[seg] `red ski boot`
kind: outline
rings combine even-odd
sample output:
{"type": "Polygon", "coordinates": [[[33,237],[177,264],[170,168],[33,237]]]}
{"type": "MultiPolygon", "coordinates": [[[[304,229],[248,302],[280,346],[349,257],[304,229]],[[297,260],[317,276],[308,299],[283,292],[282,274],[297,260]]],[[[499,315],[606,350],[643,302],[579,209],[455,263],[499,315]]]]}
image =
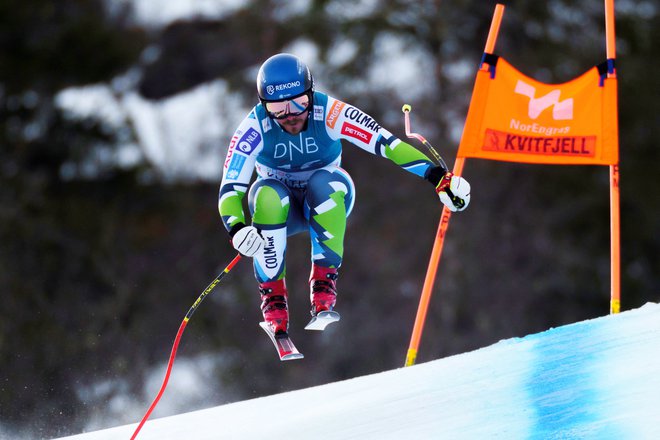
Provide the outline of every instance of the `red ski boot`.
{"type": "Polygon", "coordinates": [[[311,316],[316,316],[319,312],[326,311],[332,311],[336,303],[336,281],[338,277],[338,269],[323,267],[313,264],[310,279],[310,289],[311,311],[311,316]]]}
{"type": "Polygon", "coordinates": [[[286,333],[288,329],[287,291],[284,278],[282,280],[260,283],[259,288],[262,300],[261,309],[263,314],[264,320],[268,325],[270,329],[275,335],[279,334],[286,333]]]}

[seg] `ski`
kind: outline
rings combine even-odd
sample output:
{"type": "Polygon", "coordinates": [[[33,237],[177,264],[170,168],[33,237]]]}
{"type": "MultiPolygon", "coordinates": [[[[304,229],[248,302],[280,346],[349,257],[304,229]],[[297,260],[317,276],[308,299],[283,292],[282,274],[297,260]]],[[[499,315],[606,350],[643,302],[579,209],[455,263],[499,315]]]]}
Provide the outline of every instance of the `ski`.
{"type": "Polygon", "coordinates": [[[313,317],[304,329],[309,330],[323,331],[330,324],[336,322],[340,320],[340,316],[338,312],[332,311],[322,311],[313,317]]]}
{"type": "Polygon", "coordinates": [[[298,351],[287,333],[275,334],[272,332],[266,322],[260,322],[259,324],[263,330],[267,333],[274,345],[281,361],[300,359],[304,358],[304,355],[298,351]]]}

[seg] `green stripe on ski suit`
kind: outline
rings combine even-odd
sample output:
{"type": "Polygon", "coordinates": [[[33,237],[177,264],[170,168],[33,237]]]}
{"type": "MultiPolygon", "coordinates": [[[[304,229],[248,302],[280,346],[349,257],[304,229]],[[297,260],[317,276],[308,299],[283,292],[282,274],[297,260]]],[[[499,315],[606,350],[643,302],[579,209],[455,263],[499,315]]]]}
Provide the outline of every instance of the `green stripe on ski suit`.
{"type": "Polygon", "coordinates": [[[242,205],[242,201],[245,195],[245,192],[236,191],[236,195],[229,196],[222,200],[218,207],[223,222],[230,228],[238,223],[245,223],[245,213],[242,205]],[[232,219],[231,222],[228,220],[232,219]]]}
{"type": "Polygon", "coordinates": [[[321,214],[313,215],[313,222],[316,222],[322,229],[322,231],[317,230],[319,242],[338,255],[340,259],[343,258],[344,244],[343,246],[347,220],[346,216],[345,197],[345,192],[337,192],[331,193],[330,199],[334,201],[336,206],[321,214]],[[322,232],[326,231],[332,236],[324,241],[323,238],[327,236],[322,232]]]}
{"type": "Polygon", "coordinates": [[[386,157],[398,165],[404,167],[408,164],[418,162],[427,162],[430,167],[434,166],[433,161],[419,150],[410,144],[402,141],[392,148],[389,144],[385,150],[386,157]]]}
{"type": "MultiPolygon", "coordinates": [[[[261,229],[278,229],[286,227],[290,204],[283,201],[277,191],[272,187],[264,185],[259,188],[254,196],[254,211],[252,214],[253,225],[261,229]]],[[[280,280],[286,278],[286,258],[285,260],[286,251],[284,251],[279,273],[275,279],[280,280]]],[[[255,273],[259,282],[264,282],[269,280],[259,275],[259,263],[255,257],[254,263],[255,273]]]]}
{"type": "Polygon", "coordinates": [[[258,191],[255,198],[255,203],[254,212],[252,216],[253,223],[262,226],[284,226],[286,223],[290,207],[289,203],[283,204],[276,190],[268,186],[262,186],[258,191]]]}

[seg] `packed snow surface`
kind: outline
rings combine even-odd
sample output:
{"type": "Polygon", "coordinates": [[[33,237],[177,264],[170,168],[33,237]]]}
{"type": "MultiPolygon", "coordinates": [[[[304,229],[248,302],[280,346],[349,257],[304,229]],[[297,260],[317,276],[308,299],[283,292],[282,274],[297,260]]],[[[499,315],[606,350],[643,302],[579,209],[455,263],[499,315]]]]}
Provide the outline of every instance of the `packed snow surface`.
{"type": "MultiPolygon", "coordinates": [[[[507,340],[472,352],[409,367],[325,385],[147,421],[137,438],[145,440],[188,439],[252,439],[277,438],[290,440],[325,439],[548,439],[646,440],[660,439],[660,305],[649,303],[639,309],[551,329],[541,333],[507,340]]],[[[68,440],[101,440],[130,439],[142,414],[136,414],[136,423],[119,427],[67,437],[68,440]]],[[[162,399],[176,399],[166,392],[162,399]]]]}

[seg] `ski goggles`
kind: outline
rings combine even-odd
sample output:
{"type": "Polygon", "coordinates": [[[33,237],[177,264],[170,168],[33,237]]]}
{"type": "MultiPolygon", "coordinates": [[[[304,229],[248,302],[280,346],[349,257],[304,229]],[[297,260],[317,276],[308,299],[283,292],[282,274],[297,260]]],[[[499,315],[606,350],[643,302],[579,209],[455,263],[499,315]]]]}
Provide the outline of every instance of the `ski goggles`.
{"type": "Polygon", "coordinates": [[[308,110],[311,104],[310,93],[307,93],[291,99],[280,101],[264,101],[264,107],[270,116],[276,119],[283,119],[289,116],[297,116],[308,110]]]}

